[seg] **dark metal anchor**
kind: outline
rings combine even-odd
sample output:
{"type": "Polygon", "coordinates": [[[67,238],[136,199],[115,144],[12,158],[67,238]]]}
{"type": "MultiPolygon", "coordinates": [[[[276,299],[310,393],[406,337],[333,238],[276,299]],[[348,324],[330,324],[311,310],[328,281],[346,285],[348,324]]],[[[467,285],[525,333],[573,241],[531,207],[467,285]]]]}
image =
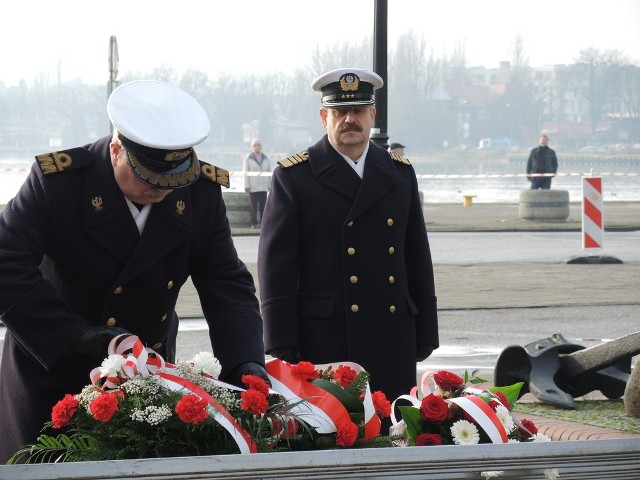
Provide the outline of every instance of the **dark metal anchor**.
{"type": "Polygon", "coordinates": [[[555,334],[548,338],[529,343],[525,347],[517,346],[509,346],[502,351],[498,358],[494,375],[495,386],[507,386],[521,381],[525,383],[519,395],[530,392],[543,402],[560,408],[571,409],[575,408],[575,398],[596,390],[600,391],[609,399],[622,397],[629,377],[632,357],[640,352],[640,331],[589,348],[570,342],[561,334],[555,334]]]}

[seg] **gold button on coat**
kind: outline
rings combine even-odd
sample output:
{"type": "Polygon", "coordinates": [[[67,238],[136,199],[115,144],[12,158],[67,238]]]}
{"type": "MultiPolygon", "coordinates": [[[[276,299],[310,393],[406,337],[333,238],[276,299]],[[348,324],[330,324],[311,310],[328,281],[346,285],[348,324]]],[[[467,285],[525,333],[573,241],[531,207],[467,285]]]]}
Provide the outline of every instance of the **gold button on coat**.
{"type": "Polygon", "coordinates": [[[157,350],[161,348],[162,347],[162,343],[158,342],[154,344],[152,348],[155,350],[157,350]]]}
{"type": "Polygon", "coordinates": [[[119,286],[112,292],[116,295],[120,294],[123,290],[122,286],[119,286]]]}
{"type": "Polygon", "coordinates": [[[391,254],[394,254],[395,252],[395,248],[393,247],[389,247],[388,251],[390,255],[391,254]]]}
{"type": "Polygon", "coordinates": [[[359,311],[359,306],[357,304],[353,304],[351,307],[352,312],[356,313],[357,312],[359,311]]]}
{"type": "Polygon", "coordinates": [[[392,313],[392,314],[396,312],[396,307],[393,305],[392,304],[389,308],[389,312],[392,313]]]}
{"type": "Polygon", "coordinates": [[[389,218],[388,220],[387,218],[387,224],[388,226],[392,226],[394,222],[393,219],[389,218]]]}
{"type": "Polygon", "coordinates": [[[172,289],[174,285],[173,281],[169,281],[167,284],[167,289],[172,289]]]}
{"type": "Polygon", "coordinates": [[[163,322],[167,319],[167,315],[166,313],[161,317],[160,321],[163,322]]]}
{"type": "Polygon", "coordinates": [[[107,325],[107,326],[111,327],[115,326],[117,322],[115,318],[113,317],[109,318],[106,323],[107,325]]]}
{"type": "Polygon", "coordinates": [[[389,276],[388,280],[390,284],[392,284],[396,281],[395,280],[394,276],[389,276]]]}
{"type": "Polygon", "coordinates": [[[349,255],[354,255],[355,253],[355,248],[351,247],[349,247],[347,251],[349,255]]]}
{"type": "Polygon", "coordinates": [[[356,276],[351,276],[350,278],[350,282],[353,284],[357,283],[358,281],[358,277],[356,276]]]}
{"type": "Polygon", "coordinates": [[[347,226],[351,227],[351,225],[352,227],[354,223],[353,221],[349,221],[347,224],[347,226]]]}

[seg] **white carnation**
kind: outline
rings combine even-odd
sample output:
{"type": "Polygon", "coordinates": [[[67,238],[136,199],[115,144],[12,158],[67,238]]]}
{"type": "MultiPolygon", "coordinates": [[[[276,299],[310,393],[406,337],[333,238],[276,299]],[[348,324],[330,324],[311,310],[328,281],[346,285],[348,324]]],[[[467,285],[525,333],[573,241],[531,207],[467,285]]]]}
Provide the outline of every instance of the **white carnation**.
{"type": "Polygon", "coordinates": [[[217,379],[221,372],[221,366],[217,358],[214,357],[212,353],[208,352],[200,352],[194,356],[193,361],[193,368],[196,373],[203,373],[211,376],[215,379],[217,379]]]}
{"type": "Polygon", "coordinates": [[[122,368],[126,362],[125,358],[121,355],[117,354],[113,354],[104,359],[99,369],[101,377],[115,377],[121,372],[122,368]]]}

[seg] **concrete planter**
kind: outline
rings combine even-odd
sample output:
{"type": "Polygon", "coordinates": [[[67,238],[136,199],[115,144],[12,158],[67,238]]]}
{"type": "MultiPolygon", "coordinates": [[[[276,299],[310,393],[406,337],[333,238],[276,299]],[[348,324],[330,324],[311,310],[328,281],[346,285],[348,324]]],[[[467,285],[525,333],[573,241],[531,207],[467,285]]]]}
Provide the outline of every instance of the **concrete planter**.
{"type": "Polygon", "coordinates": [[[519,200],[519,215],[521,219],[533,220],[558,221],[565,221],[569,216],[570,211],[569,206],[569,192],[564,190],[521,190],[519,200]]]}
{"type": "Polygon", "coordinates": [[[223,199],[226,205],[228,219],[231,226],[243,226],[247,227],[250,226],[251,218],[249,206],[249,194],[243,191],[223,191],[223,199]]]}

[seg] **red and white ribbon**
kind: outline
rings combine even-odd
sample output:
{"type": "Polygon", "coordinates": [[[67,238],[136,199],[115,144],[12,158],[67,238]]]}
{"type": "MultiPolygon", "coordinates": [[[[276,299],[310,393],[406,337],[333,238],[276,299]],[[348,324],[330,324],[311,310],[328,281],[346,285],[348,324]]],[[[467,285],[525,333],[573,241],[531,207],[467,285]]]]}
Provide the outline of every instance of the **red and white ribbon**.
{"type": "MultiPolygon", "coordinates": [[[[166,363],[162,357],[153,350],[144,346],[137,336],[130,335],[121,340],[121,335],[111,340],[108,349],[108,355],[122,355],[126,361],[120,373],[121,376],[131,380],[137,373],[143,376],[157,375],[166,387],[177,392],[187,391],[207,401],[209,405],[207,411],[214,420],[227,430],[238,446],[241,453],[257,453],[257,447],[251,436],[229,412],[225,407],[198,385],[181,377],[173,364],[166,363]]],[[[122,382],[120,378],[106,377],[102,388],[109,389],[117,388],[122,382]]],[[[100,367],[93,369],[89,376],[94,384],[102,377],[100,367]]],[[[211,382],[228,389],[242,391],[243,389],[210,378],[211,382]]]]}

